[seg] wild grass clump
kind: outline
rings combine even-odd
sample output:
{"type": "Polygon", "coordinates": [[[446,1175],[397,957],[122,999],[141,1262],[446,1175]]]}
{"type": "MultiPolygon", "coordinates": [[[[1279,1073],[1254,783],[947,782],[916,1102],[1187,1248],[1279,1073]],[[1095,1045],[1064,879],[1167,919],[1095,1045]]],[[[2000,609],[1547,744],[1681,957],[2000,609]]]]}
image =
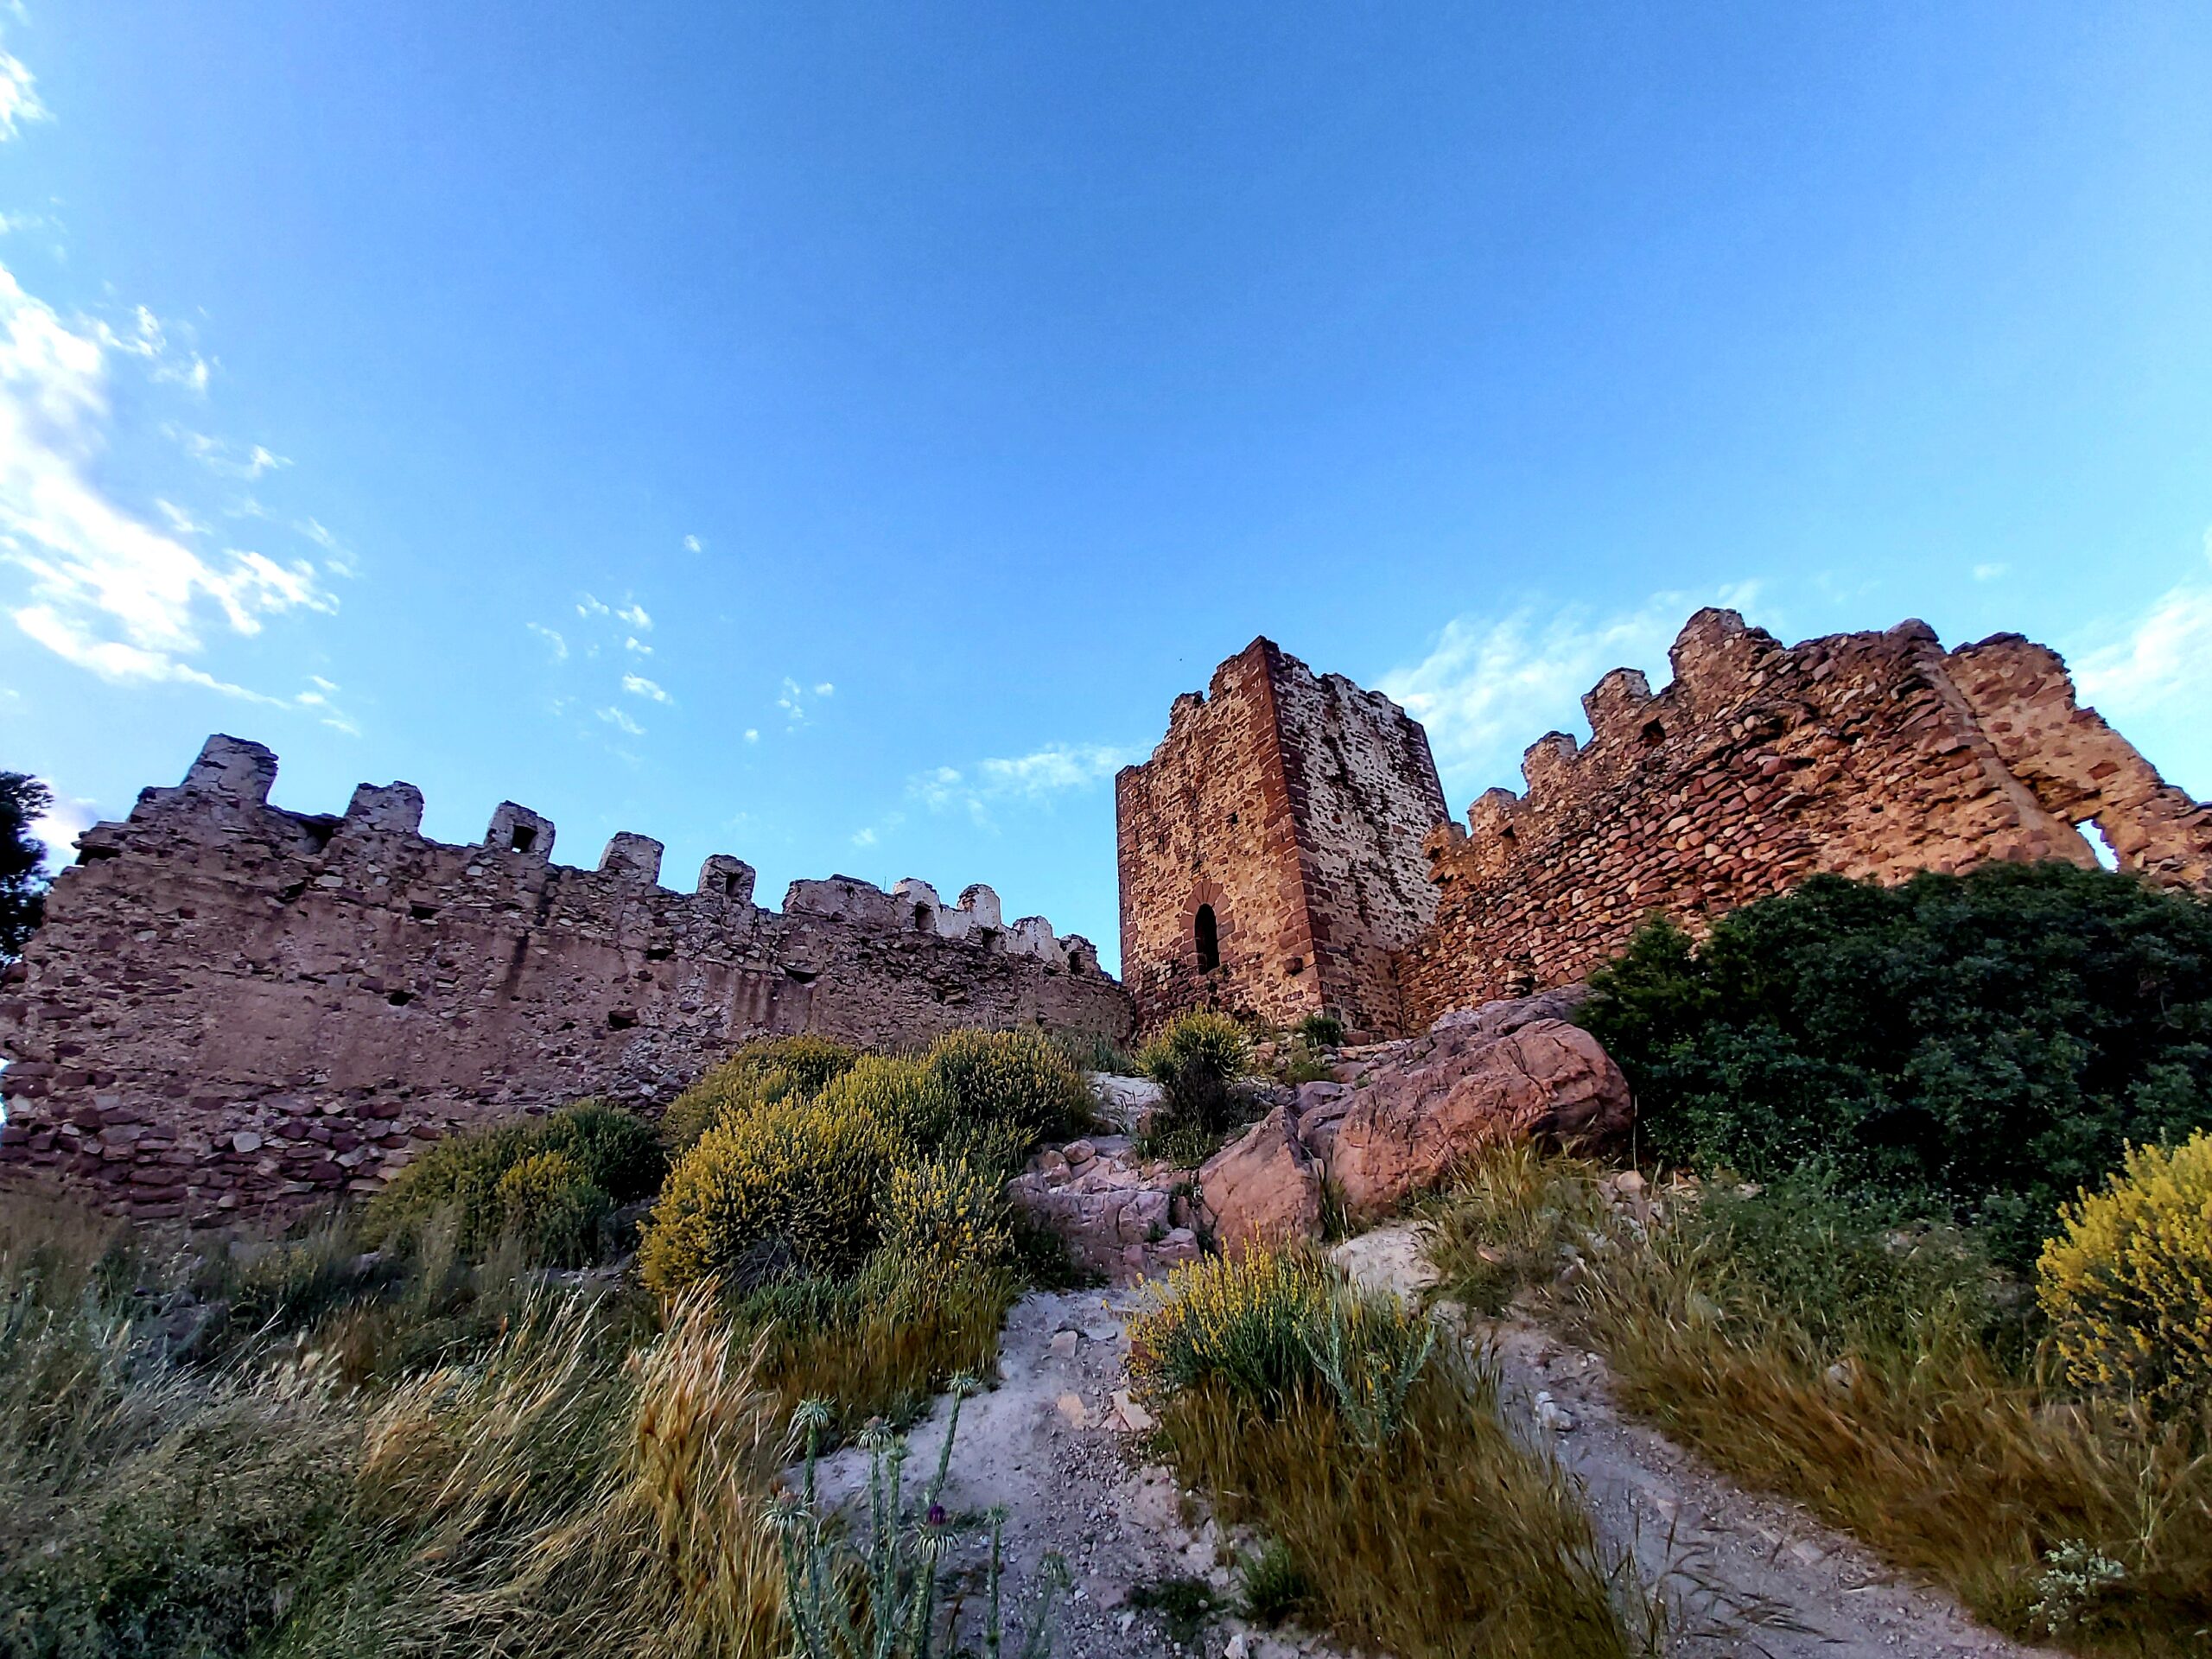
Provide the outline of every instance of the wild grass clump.
{"type": "Polygon", "coordinates": [[[2212,1417],[2183,1415],[2161,1423],[2144,1405],[2079,1395],[2038,1352],[2019,1285],[1991,1263],[1976,1239],[1939,1224],[1905,1224],[1878,1205],[1806,1177],[1745,1192],[1682,1184],[1627,1190],[1586,1165],[1502,1149],[1486,1154],[1436,1220],[1433,1252],[1448,1291],[1495,1302],[1516,1274],[1537,1312],[1609,1357],[1618,1399],[1750,1484],[1791,1493],[1907,1570],[1948,1585],[1979,1617],[2019,1636],[2054,1635],[2080,1652],[2182,1654],[2212,1613],[2212,1417]],[[2075,1570],[2084,1560],[2112,1563],[2117,1573],[2075,1570]]]}
{"type": "Polygon", "coordinates": [[[1580,1499],[1554,1465],[1516,1443],[1497,1417],[1494,1374],[1395,1302],[1360,1298],[1318,1258],[1256,1252],[1232,1262],[1211,1261],[1177,1269],[1155,1306],[1131,1325],[1132,1360],[1160,1412],[1161,1443],[1182,1478],[1205,1491],[1225,1522],[1249,1522],[1274,1542],[1263,1582],[1296,1587],[1303,1615],[1347,1642],[1402,1656],[1624,1656],[1635,1650],[1615,1599],[1620,1571],[1605,1562],[1580,1499]]]}
{"type": "Polygon", "coordinates": [[[414,1160],[372,1198],[361,1218],[358,1234],[364,1245],[406,1247],[433,1224],[449,1223],[463,1254],[480,1260],[505,1239],[520,1239],[537,1265],[580,1266],[601,1254],[601,1224],[614,1208],[649,1197],[659,1187],[666,1166],[658,1135],[646,1122],[620,1109],[587,1099],[533,1123],[506,1124],[447,1137],[414,1160]]]}
{"type": "Polygon", "coordinates": [[[1294,1028],[1294,1035],[1308,1047],[1315,1049],[1338,1047],[1344,1042],[1345,1031],[1342,1020],[1334,1014],[1326,1012],[1306,1014],[1294,1028]]]}
{"type": "Polygon", "coordinates": [[[2046,1242],[2038,1267],[2037,1298],[2050,1323],[2053,1346],[2069,1380],[2078,1388],[2140,1401],[2162,1417],[2192,1414],[2212,1402],[2212,1138],[2199,1131],[2177,1148],[2132,1147],[2120,1171],[2098,1192],[2086,1193],[2063,1211],[2061,1231],[2046,1242]]]}

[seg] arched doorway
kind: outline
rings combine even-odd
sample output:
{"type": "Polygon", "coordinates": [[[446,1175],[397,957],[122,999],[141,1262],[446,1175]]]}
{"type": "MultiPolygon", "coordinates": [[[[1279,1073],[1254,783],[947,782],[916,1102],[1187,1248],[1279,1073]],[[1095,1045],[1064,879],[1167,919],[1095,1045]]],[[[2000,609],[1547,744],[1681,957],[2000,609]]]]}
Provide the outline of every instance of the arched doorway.
{"type": "Polygon", "coordinates": [[[1194,942],[1198,969],[1202,972],[1211,972],[1220,966],[1217,921],[1211,905],[1200,905],[1196,912],[1194,922],[1194,942]]]}

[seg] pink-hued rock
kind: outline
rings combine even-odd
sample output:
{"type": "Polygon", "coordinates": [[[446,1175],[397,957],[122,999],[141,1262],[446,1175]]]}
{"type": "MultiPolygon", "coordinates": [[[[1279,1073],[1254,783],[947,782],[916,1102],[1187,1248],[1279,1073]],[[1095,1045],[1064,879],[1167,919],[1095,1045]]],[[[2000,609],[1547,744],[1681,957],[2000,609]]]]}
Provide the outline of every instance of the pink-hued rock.
{"type": "Polygon", "coordinates": [[[1538,1019],[1501,1032],[1474,1023],[1449,1027],[1413,1041],[1369,1070],[1334,1130],[1327,1171],[1352,1215],[1375,1215],[1443,1180],[1458,1161],[1481,1146],[1511,1138],[1536,1138],[1560,1143],[1598,1144],[1624,1134],[1632,1116],[1628,1081],[1592,1035],[1556,1019],[1538,1019]]]}
{"type": "Polygon", "coordinates": [[[1279,1244],[1289,1240],[1319,1237],[1321,1229],[1322,1166],[1300,1139],[1292,1113],[1279,1105],[1209,1160],[1200,1171],[1200,1190],[1221,1249],[1232,1255],[1255,1244],[1279,1244]]]}

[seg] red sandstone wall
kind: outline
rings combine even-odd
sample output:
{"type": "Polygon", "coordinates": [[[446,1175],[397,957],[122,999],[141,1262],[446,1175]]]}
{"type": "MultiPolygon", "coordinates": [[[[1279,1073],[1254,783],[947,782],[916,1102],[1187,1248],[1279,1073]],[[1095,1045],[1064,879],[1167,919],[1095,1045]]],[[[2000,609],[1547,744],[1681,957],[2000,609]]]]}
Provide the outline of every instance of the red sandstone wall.
{"type": "Polygon", "coordinates": [[[1724,911],[1822,871],[1893,882],[1921,869],[1960,870],[1990,859],[2094,861],[2076,823],[2095,817],[2128,869],[2202,886],[2212,855],[2212,813],[2171,789],[2091,710],[2079,709],[2056,656],[2010,635],[1946,656],[1924,623],[1783,646],[1730,612],[1706,610],[1690,620],[1671,652],[1675,681],[1655,696],[1640,673],[1615,670],[1584,699],[1594,735],[1586,748],[1554,732],[1530,748],[1524,762],[1525,796],[1494,789],[1470,807],[1467,832],[1449,825],[1428,843],[1441,899],[1434,925],[1398,963],[1409,1020],[1579,979],[1619,950],[1640,920],[1656,910],[1698,928],[1724,911]]]}
{"type": "Polygon", "coordinates": [[[1392,953],[1414,937],[1434,909],[1421,840],[1446,814],[1423,731],[1394,703],[1338,676],[1319,677],[1263,638],[1217,668],[1206,695],[1177,698],[1166,736],[1146,764],[1125,769],[1117,779],[1123,973],[1145,1024],[1186,1007],[1224,1007],[1286,1025],[1325,1008],[1339,1010],[1354,1027],[1394,1030],[1399,1007],[1392,953]],[[1194,921],[1200,905],[1211,906],[1220,931],[1220,968],[1209,976],[1198,970],[1194,921]]]}
{"type": "Polygon", "coordinates": [[[639,836],[615,836],[596,871],[552,865],[553,826],[521,808],[502,806],[486,845],[451,847],[420,836],[421,796],[410,786],[363,787],[343,818],[298,816],[265,804],[276,763],[265,748],[214,738],[181,789],[146,791],[127,822],[97,826],[52,890],[46,922],[0,991],[0,1040],[10,1122],[0,1132],[0,1172],[60,1182],[143,1217],[200,1216],[343,1189],[372,1190],[428,1141],[456,1128],[593,1095],[662,1103],[742,1039],[811,1029],[861,1044],[910,1044],[958,1026],[1028,1022],[1122,1037],[1132,1027],[1128,1001],[1080,938],[1057,941],[1039,918],[1001,927],[995,896],[975,887],[951,908],[919,883],[890,894],[847,877],[794,884],[780,915],[752,905],[753,871],[734,858],[709,859],[693,894],[658,887],[660,845],[639,836]]]}

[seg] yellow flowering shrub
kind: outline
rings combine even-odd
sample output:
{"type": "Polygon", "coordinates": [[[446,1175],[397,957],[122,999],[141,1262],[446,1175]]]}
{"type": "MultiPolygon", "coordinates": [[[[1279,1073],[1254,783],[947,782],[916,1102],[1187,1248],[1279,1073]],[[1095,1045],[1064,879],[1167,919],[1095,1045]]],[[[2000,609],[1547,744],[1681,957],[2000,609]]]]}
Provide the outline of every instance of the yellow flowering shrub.
{"type": "Polygon", "coordinates": [[[814,1094],[854,1065],[859,1051],[811,1033],[749,1042],[671,1102],[663,1120],[663,1132],[671,1147],[678,1153],[689,1149],[709,1127],[759,1105],[814,1094]]]}
{"type": "Polygon", "coordinates": [[[613,1205],[607,1192],[591,1180],[583,1166],[563,1152],[543,1151],[522,1158],[499,1175],[495,1189],[505,1234],[523,1242],[531,1261],[549,1265],[572,1266],[589,1262],[597,1254],[599,1224],[613,1205]]]}
{"type": "Polygon", "coordinates": [[[904,1137],[890,1121],[840,1095],[842,1077],[812,1099],[789,1097],[763,1104],[708,1129],[673,1167],[640,1238],[640,1268],[646,1284],[666,1295],[714,1276],[733,1284],[764,1249],[802,1271],[845,1274],[855,1270],[877,1240],[880,1199],[886,1178],[904,1149],[904,1137]]]}
{"type": "Polygon", "coordinates": [[[1152,1386],[1170,1392],[1217,1380],[1245,1397],[1266,1402],[1280,1400],[1315,1373],[1306,1335],[1315,1316],[1326,1307],[1334,1282],[1326,1263],[1307,1254],[1255,1249],[1235,1259],[1208,1257],[1175,1267],[1153,1306],[1129,1324],[1132,1367],[1152,1386]]]}
{"type": "Polygon", "coordinates": [[[956,1125],[959,1115],[957,1103],[923,1063],[868,1053],[822,1088],[816,1098],[824,1110],[836,1116],[872,1118],[908,1147],[917,1149],[935,1147],[956,1125]]]}
{"type": "Polygon", "coordinates": [[[2129,1394],[2167,1413],[2212,1398],[2212,1136],[2200,1130],[2177,1148],[2136,1147],[2104,1189],[2062,1209],[2063,1231],[2045,1243],[2038,1266],[2037,1298],[2050,1321],[2053,1344],[2070,1380],[2077,1387],[2129,1394]]]}
{"type": "Polygon", "coordinates": [[[894,1167],[885,1187],[882,1221],[883,1246],[906,1263],[928,1263],[928,1270],[947,1272],[995,1266],[1008,1258],[1013,1249],[1007,1207],[997,1180],[963,1155],[932,1157],[894,1167]]]}
{"type": "Polygon", "coordinates": [[[1077,1133],[1090,1122],[1093,1103],[1089,1085],[1058,1047],[1041,1031],[1027,1027],[1000,1032],[963,1030],[943,1035],[929,1049],[924,1064],[957,1103],[963,1117],[972,1125],[1010,1127],[1025,1147],[1051,1133],[1077,1133]]]}

